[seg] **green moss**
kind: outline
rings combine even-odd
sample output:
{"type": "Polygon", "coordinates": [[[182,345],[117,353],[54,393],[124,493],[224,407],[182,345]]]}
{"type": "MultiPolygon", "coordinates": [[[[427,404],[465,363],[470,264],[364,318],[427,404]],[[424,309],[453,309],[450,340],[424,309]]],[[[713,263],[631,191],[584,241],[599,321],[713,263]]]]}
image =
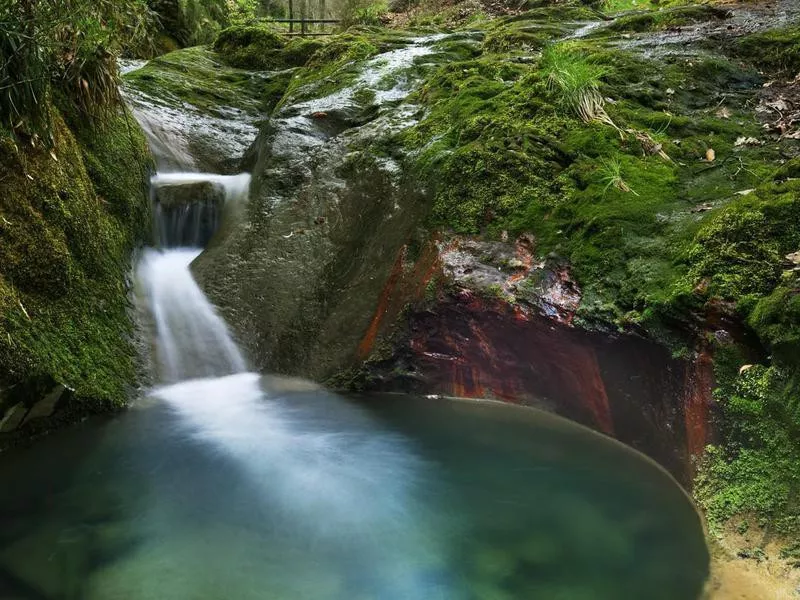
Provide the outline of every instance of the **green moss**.
{"type": "Polygon", "coordinates": [[[326,45],[318,49],[310,58],[302,71],[298,72],[292,80],[287,90],[285,99],[292,98],[295,102],[305,98],[318,98],[329,94],[353,82],[360,72],[360,62],[365,60],[379,53],[380,49],[379,43],[374,37],[358,33],[346,33],[332,37],[326,45]]]}
{"type": "Polygon", "coordinates": [[[285,89],[291,75],[287,73],[266,74],[228,67],[222,63],[218,54],[206,47],[194,47],[176,51],[153,60],[143,67],[126,75],[125,79],[132,88],[139,90],[161,102],[178,106],[187,102],[203,113],[226,118],[230,107],[236,108],[255,118],[271,110],[285,89]]]}
{"type": "Polygon", "coordinates": [[[0,384],[6,385],[33,380],[46,375],[75,389],[77,398],[105,405],[124,403],[135,380],[135,352],[130,342],[132,331],[125,285],[130,253],[149,223],[144,185],[148,167],[146,147],[140,131],[121,114],[99,131],[83,124],[76,137],[59,117],[56,121],[54,153],[34,148],[14,148],[0,168],[0,225],[4,242],[0,247],[0,306],[4,307],[0,321],[0,384]]]}
{"type": "Polygon", "coordinates": [[[800,287],[796,276],[793,272],[785,283],[792,286],[784,285],[778,286],[768,295],[759,300],[748,320],[750,325],[771,350],[775,358],[785,364],[800,368],[800,287]]]}
{"type": "Polygon", "coordinates": [[[267,70],[283,67],[282,52],[284,45],[284,38],[271,27],[265,24],[248,24],[232,26],[221,31],[214,44],[214,49],[231,65],[239,68],[267,70]]]}
{"type": "Polygon", "coordinates": [[[800,71],[800,26],[794,25],[793,26],[747,35],[736,40],[732,46],[731,51],[735,56],[748,60],[760,68],[768,71],[783,72],[793,75],[800,71]]]}
{"type": "Polygon", "coordinates": [[[703,5],[681,6],[676,7],[624,15],[617,18],[607,27],[605,31],[618,32],[635,32],[654,31],[705,22],[716,19],[723,19],[728,17],[729,13],[724,9],[705,4],[703,5]]]}
{"type": "Polygon", "coordinates": [[[719,531],[725,522],[741,514],[753,518],[767,533],[790,537],[800,534],[800,508],[796,501],[800,488],[800,447],[797,443],[800,421],[796,398],[797,387],[788,373],[776,367],[755,366],[738,375],[727,378],[732,382],[720,399],[724,417],[723,427],[724,445],[708,447],[696,481],[695,494],[708,519],[712,531],[719,531]]]}

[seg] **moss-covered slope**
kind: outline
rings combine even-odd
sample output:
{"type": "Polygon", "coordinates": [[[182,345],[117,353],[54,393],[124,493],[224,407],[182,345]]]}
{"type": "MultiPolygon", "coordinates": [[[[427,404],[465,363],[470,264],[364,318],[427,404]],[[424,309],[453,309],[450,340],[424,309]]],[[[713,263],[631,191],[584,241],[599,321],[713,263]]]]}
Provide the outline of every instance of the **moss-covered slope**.
{"type": "Polygon", "coordinates": [[[74,390],[73,403],[81,411],[124,405],[135,382],[135,355],[126,284],[131,252],[148,232],[150,223],[145,185],[150,157],[142,133],[131,116],[121,112],[103,125],[92,126],[77,120],[70,125],[56,115],[53,148],[35,147],[4,134],[0,135],[3,159],[0,165],[0,335],[0,384],[2,409],[19,402],[31,404],[38,400],[41,387],[57,382],[74,390]]]}

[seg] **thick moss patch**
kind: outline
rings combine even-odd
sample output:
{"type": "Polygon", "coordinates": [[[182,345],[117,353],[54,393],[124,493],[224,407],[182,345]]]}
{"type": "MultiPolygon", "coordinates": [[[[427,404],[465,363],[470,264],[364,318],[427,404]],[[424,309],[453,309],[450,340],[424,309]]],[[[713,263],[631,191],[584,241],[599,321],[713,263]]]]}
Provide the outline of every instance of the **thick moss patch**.
{"type": "Polygon", "coordinates": [[[144,185],[148,168],[146,144],[140,130],[128,115],[121,113],[98,130],[78,125],[74,134],[60,118],[56,120],[55,143],[52,153],[41,148],[19,147],[7,136],[1,137],[7,159],[0,166],[0,307],[0,387],[48,376],[75,389],[77,398],[96,406],[123,405],[135,380],[135,352],[131,342],[132,326],[128,311],[126,282],[131,251],[149,228],[148,207],[144,185]]]}
{"type": "Polygon", "coordinates": [[[656,31],[699,23],[703,23],[718,19],[724,19],[729,16],[729,12],[723,8],[704,4],[702,5],[680,6],[676,7],[624,15],[619,17],[607,27],[607,31],[620,32],[633,32],[656,31]]]}
{"type": "Polygon", "coordinates": [[[326,45],[326,42],[318,38],[287,38],[279,34],[267,24],[235,25],[222,31],[214,43],[214,49],[231,65],[239,68],[261,70],[276,70],[304,66],[311,56],[326,45]]]}
{"type": "Polygon", "coordinates": [[[281,96],[289,74],[272,76],[262,73],[233,68],[223,64],[218,54],[204,45],[173,52],[153,60],[143,67],[126,75],[125,79],[133,88],[161,101],[178,106],[182,103],[188,103],[204,114],[226,117],[225,111],[231,108],[238,109],[255,118],[274,107],[276,94],[271,88],[277,82],[281,96]]]}
{"type": "Polygon", "coordinates": [[[784,72],[795,76],[800,70],[800,26],[796,25],[789,27],[751,34],[738,39],[731,47],[731,52],[736,56],[748,60],[765,71],[784,72]]]}

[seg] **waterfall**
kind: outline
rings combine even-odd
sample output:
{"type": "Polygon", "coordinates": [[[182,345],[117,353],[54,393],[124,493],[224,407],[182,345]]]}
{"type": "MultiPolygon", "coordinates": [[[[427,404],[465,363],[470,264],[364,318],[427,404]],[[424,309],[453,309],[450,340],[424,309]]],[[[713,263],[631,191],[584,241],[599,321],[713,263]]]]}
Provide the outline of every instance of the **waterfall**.
{"type": "MultiPolygon", "coordinates": [[[[314,391],[305,407],[287,403],[285,394],[270,389],[258,374],[248,373],[246,361],[223,320],[192,277],[190,265],[215,234],[227,209],[247,202],[250,174],[224,175],[190,172],[195,165],[182,147],[170,148],[168,137],[161,135],[157,115],[141,107],[135,112],[155,150],[159,171],[151,180],[156,247],[145,250],[137,269],[138,286],[154,326],[153,341],[160,385],[151,393],[175,413],[178,432],[221,455],[257,487],[272,520],[291,537],[307,540],[310,561],[351,556],[372,596],[393,600],[430,597],[431,588],[443,586],[441,579],[432,580],[419,563],[424,556],[429,564],[442,560],[440,541],[422,524],[427,517],[416,494],[428,476],[428,467],[405,437],[386,429],[365,411],[324,390],[314,391]]],[[[290,589],[303,581],[287,572],[285,581],[275,582],[290,589]]],[[[435,597],[450,598],[446,590],[439,590],[435,597]]],[[[305,591],[292,597],[310,597],[305,591]]]]}
{"type": "Polygon", "coordinates": [[[145,250],[138,267],[137,275],[155,326],[155,350],[160,381],[174,383],[188,379],[226,375],[246,371],[246,363],[224,323],[192,277],[190,265],[217,229],[224,204],[245,202],[250,182],[250,174],[230,176],[195,173],[158,173],[151,180],[154,202],[155,235],[160,248],[145,250]],[[198,185],[207,185],[212,190],[219,190],[216,199],[200,193],[198,185]],[[164,190],[172,190],[172,202],[165,202],[158,194],[164,190]]]}
{"type": "Polygon", "coordinates": [[[156,351],[161,379],[166,382],[176,382],[191,378],[220,376],[245,371],[246,365],[241,353],[232,339],[225,324],[208,301],[192,277],[189,266],[201,249],[178,248],[161,251],[149,249],[145,252],[139,266],[139,276],[144,288],[156,327],[156,351]]]}
{"type": "Polygon", "coordinates": [[[157,173],[151,180],[151,195],[153,202],[155,236],[159,247],[205,247],[219,227],[223,208],[239,205],[246,201],[251,178],[247,173],[235,175],[222,175],[187,172],[157,173]]]}

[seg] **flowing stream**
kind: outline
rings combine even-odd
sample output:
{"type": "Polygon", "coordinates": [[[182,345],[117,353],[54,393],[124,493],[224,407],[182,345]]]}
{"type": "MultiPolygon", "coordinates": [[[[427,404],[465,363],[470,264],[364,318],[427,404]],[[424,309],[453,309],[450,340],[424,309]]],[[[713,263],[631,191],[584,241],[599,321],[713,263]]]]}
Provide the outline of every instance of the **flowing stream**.
{"type": "Polygon", "coordinates": [[[187,172],[158,173],[154,178],[158,248],[145,251],[137,271],[141,294],[152,317],[159,384],[124,415],[91,420],[0,458],[0,480],[16,482],[0,490],[0,599],[174,600],[389,600],[634,599],[693,600],[699,597],[709,567],[701,522],[687,496],[664,471],[642,456],[598,434],[539,411],[497,404],[387,395],[340,397],[306,381],[251,373],[228,328],[192,278],[190,266],[228,208],[247,201],[249,175],[225,176],[187,172]],[[181,193],[161,196],[162,187],[181,193]]]}

